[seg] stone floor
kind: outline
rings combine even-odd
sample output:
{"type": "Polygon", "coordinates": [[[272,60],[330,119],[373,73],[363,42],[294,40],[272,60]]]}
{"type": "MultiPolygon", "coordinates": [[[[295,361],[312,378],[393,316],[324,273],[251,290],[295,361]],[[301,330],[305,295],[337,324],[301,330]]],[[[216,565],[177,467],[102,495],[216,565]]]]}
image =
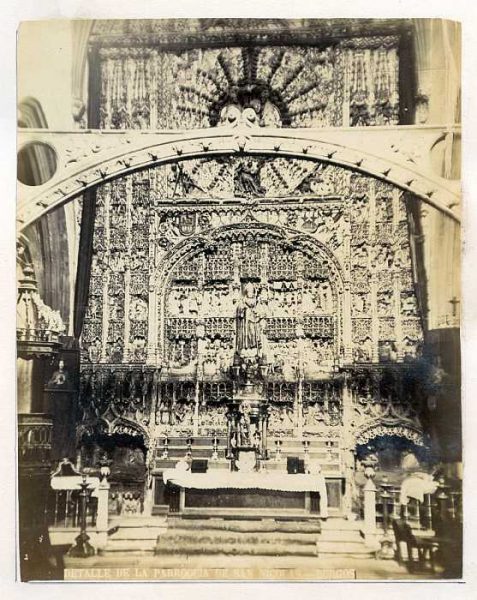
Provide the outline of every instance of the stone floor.
{"type": "Polygon", "coordinates": [[[439,579],[443,577],[442,573],[433,573],[427,569],[411,573],[404,567],[393,560],[336,558],[280,557],[258,557],[252,561],[250,557],[216,556],[122,556],[112,556],[107,555],[80,559],[65,558],[65,579],[76,580],[106,580],[110,579],[133,580],[182,580],[186,579],[247,580],[259,579],[274,580],[322,580],[326,579],[353,580],[424,580],[439,579]]]}

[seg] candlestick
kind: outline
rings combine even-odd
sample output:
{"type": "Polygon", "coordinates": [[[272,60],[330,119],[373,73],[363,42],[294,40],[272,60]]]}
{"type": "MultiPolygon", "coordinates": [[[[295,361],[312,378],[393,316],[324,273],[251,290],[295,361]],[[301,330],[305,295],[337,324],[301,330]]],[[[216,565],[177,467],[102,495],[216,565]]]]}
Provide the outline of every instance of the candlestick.
{"type": "Polygon", "coordinates": [[[163,451],[161,457],[163,459],[167,459],[168,457],[168,444],[169,442],[167,434],[166,434],[163,441],[163,451]]]}
{"type": "Polygon", "coordinates": [[[280,440],[275,440],[276,451],[275,456],[275,461],[279,462],[281,459],[281,449],[282,441],[280,440]]]}
{"type": "Polygon", "coordinates": [[[87,509],[88,501],[91,491],[85,474],[82,475],[82,483],[79,484],[81,489],[79,494],[80,500],[80,533],[76,538],[76,543],[68,552],[69,556],[77,558],[86,558],[95,554],[95,551],[89,542],[90,536],[86,533],[87,526],[86,522],[87,518],[87,509]]]}
{"type": "Polygon", "coordinates": [[[213,443],[213,450],[211,460],[215,461],[218,460],[218,440],[216,435],[214,432],[213,443]]]}

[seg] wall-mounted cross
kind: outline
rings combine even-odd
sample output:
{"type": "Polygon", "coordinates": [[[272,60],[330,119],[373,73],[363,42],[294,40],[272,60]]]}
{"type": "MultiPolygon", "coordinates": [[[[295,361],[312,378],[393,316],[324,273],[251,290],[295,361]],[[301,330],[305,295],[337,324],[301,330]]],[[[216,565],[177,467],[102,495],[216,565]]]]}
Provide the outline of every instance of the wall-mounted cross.
{"type": "Polygon", "coordinates": [[[452,304],[452,315],[453,317],[457,316],[457,305],[460,304],[460,300],[458,300],[455,296],[448,302],[452,304]]]}

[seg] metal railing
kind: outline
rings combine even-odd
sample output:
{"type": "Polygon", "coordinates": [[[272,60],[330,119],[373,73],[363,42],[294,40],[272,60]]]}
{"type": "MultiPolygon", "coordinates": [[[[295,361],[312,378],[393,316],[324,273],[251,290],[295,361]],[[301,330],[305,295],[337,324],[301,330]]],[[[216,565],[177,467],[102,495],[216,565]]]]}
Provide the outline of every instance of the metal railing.
{"type": "MultiPolygon", "coordinates": [[[[80,490],[51,490],[49,496],[46,510],[47,514],[46,519],[48,526],[66,528],[70,527],[75,528],[79,527],[81,514],[80,490]]],[[[98,498],[89,495],[88,499],[86,513],[86,524],[90,527],[96,527],[98,504],[98,498]]]]}
{"type": "Polygon", "coordinates": [[[462,505],[462,489],[456,484],[450,485],[441,477],[434,493],[424,493],[422,501],[412,497],[408,498],[406,503],[401,503],[401,488],[391,485],[385,481],[380,483],[376,491],[376,526],[385,528],[394,519],[402,519],[409,523],[414,529],[427,530],[434,530],[443,523],[462,523],[463,516],[462,505]]]}

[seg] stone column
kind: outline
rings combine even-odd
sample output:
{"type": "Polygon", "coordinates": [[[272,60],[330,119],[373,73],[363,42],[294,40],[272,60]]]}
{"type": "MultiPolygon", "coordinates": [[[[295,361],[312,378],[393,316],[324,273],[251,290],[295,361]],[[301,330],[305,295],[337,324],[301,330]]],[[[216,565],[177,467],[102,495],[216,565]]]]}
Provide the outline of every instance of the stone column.
{"type": "Polygon", "coordinates": [[[262,404],[260,412],[260,429],[261,451],[261,458],[266,460],[267,456],[267,448],[268,440],[267,442],[268,421],[269,415],[268,410],[268,406],[263,406],[262,404]]]}
{"type": "Polygon", "coordinates": [[[343,296],[343,330],[342,334],[343,344],[343,352],[345,364],[351,364],[353,359],[352,336],[351,304],[351,296],[350,283],[346,282],[344,285],[343,296]]]}
{"type": "Polygon", "coordinates": [[[371,296],[371,327],[372,349],[372,354],[371,359],[373,363],[379,363],[379,320],[377,304],[377,289],[378,287],[376,275],[374,272],[371,276],[370,288],[371,296]]]}
{"type": "Polygon", "coordinates": [[[199,433],[199,404],[200,400],[199,396],[200,392],[200,382],[198,376],[195,383],[195,402],[194,406],[193,425],[193,437],[197,437],[199,433]]]}
{"type": "Polygon", "coordinates": [[[341,441],[343,456],[342,462],[346,481],[345,494],[343,498],[343,509],[346,517],[350,519],[352,512],[352,504],[354,476],[354,439],[352,426],[353,416],[353,408],[352,393],[348,384],[346,375],[343,384],[342,391],[343,423],[341,441]]]}
{"type": "MultiPolygon", "coordinates": [[[[130,266],[130,255],[127,256],[125,262],[124,281],[124,338],[123,363],[129,363],[131,351],[130,334],[131,327],[130,324],[130,303],[131,305],[130,290],[131,273],[130,266]]],[[[132,220],[131,213],[133,209],[133,184],[132,177],[127,177],[126,182],[126,248],[131,249],[132,227],[132,220]]]]}
{"type": "Polygon", "coordinates": [[[227,441],[226,458],[231,460],[232,456],[231,436],[232,434],[232,428],[233,424],[232,421],[233,416],[229,408],[227,414],[226,412],[227,426],[227,441]]]}
{"type": "Polygon", "coordinates": [[[109,295],[108,290],[109,286],[110,274],[109,268],[105,273],[104,281],[103,294],[103,304],[102,327],[101,352],[101,362],[106,362],[106,354],[108,337],[109,319],[109,295]]]}
{"type": "Polygon", "coordinates": [[[97,545],[98,549],[104,548],[107,542],[108,520],[109,491],[110,485],[106,477],[100,481],[98,489],[98,504],[96,524],[97,538],[97,545]]]}
{"type": "Polygon", "coordinates": [[[157,266],[158,258],[156,254],[157,245],[152,241],[156,239],[157,231],[157,226],[158,216],[156,212],[151,220],[149,235],[149,262],[148,285],[148,328],[147,353],[146,364],[155,366],[159,362],[158,359],[163,357],[158,357],[158,304],[157,285],[157,266]]]}
{"type": "Polygon", "coordinates": [[[303,380],[300,376],[297,383],[297,391],[295,401],[294,411],[295,423],[295,428],[294,433],[296,438],[301,438],[303,434],[303,380]]]}
{"type": "MultiPolygon", "coordinates": [[[[143,514],[149,516],[152,514],[152,510],[154,503],[154,478],[149,472],[145,483],[144,496],[143,510],[143,514]]],[[[151,448],[147,451],[154,453],[155,449],[151,448]]]]}
{"type": "Polygon", "coordinates": [[[206,343],[205,340],[205,326],[202,320],[197,325],[196,329],[197,345],[197,364],[196,375],[195,398],[193,421],[193,436],[197,437],[199,433],[199,421],[200,389],[200,383],[203,379],[203,363],[206,343]]]}
{"type": "Polygon", "coordinates": [[[376,497],[377,489],[373,480],[370,476],[366,481],[364,488],[364,528],[365,534],[372,534],[376,532],[376,497]]]}
{"type": "Polygon", "coordinates": [[[350,127],[350,75],[353,53],[352,49],[343,49],[342,53],[341,64],[344,65],[343,72],[343,80],[344,78],[343,87],[342,120],[343,127],[350,127]]]}
{"type": "Polygon", "coordinates": [[[400,363],[403,359],[403,334],[402,327],[401,304],[401,285],[399,273],[396,271],[393,275],[393,291],[395,323],[395,335],[396,343],[397,359],[400,363]]]}
{"type": "Polygon", "coordinates": [[[301,322],[296,325],[295,333],[296,335],[298,355],[297,374],[297,385],[294,406],[294,436],[300,438],[303,436],[303,397],[304,361],[304,341],[305,335],[302,322],[301,322]]]}
{"type": "Polygon", "coordinates": [[[369,237],[370,243],[368,247],[369,251],[368,262],[368,267],[371,273],[370,278],[371,324],[372,352],[371,361],[375,363],[379,362],[379,319],[377,303],[378,281],[378,275],[375,269],[376,231],[376,184],[374,180],[371,180],[369,186],[369,237]]]}
{"type": "Polygon", "coordinates": [[[131,273],[128,265],[125,270],[124,277],[124,291],[125,295],[124,302],[124,342],[123,359],[123,363],[129,363],[131,356],[130,329],[131,331],[130,318],[130,287],[131,273]]]}
{"type": "MultiPolygon", "coordinates": [[[[104,222],[104,245],[106,249],[104,257],[107,265],[108,265],[104,273],[103,286],[103,303],[102,326],[101,353],[100,362],[106,362],[106,353],[108,337],[109,321],[109,283],[111,275],[110,261],[111,257],[110,246],[110,224],[109,220],[110,208],[110,197],[109,193],[104,193],[104,215],[106,215],[104,222]]],[[[110,184],[107,184],[106,192],[110,192],[110,184]]]]}
{"type": "Polygon", "coordinates": [[[368,477],[364,487],[364,526],[363,531],[365,539],[365,545],[377,550],[381,547],[378,541],[378,531],[376,525],[376,499],[377,489],[372,477],[368,477]]]}
{"type": "Polygon", "coordinates": [[[179,492],[179,512],[181,513],[184,511],[185,507],[185,497],[186,491],[184,487],[180,487],[179,492]]]}

